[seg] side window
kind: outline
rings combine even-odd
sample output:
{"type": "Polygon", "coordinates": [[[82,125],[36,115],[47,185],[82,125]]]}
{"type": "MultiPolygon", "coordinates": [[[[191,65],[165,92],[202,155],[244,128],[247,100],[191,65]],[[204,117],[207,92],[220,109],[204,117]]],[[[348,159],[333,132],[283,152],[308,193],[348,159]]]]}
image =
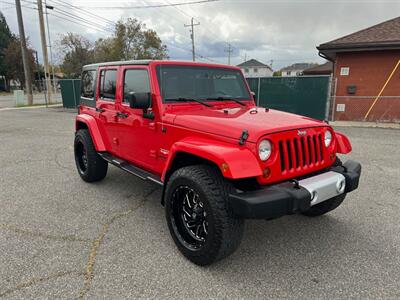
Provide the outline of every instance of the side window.
{"type": "Polygon", "coordinates": [[[116,82],[117,70],[102,70],[100,76],[100,97],[105,100],[111,100],[111,101],[115,100],[116,90],[116,82]]]}
{"type": "Polygon", "coordinates": [[[128,102],[128,96],[130,92],[141,93],[149,93],[150,91],[150,86],[149,81],[148,74],[147,70],[141,69],[129,69],[125,71],[124,82],[124,102],[128,102]]]}
{"type": "Polygon", "coordinates": [[[95,81],[96,71],[92,70],[87,70],[89,71],[85,71],[82,73],[81,84],[81,97],[93,100],[94,96],[95,85],[95,81]]]}

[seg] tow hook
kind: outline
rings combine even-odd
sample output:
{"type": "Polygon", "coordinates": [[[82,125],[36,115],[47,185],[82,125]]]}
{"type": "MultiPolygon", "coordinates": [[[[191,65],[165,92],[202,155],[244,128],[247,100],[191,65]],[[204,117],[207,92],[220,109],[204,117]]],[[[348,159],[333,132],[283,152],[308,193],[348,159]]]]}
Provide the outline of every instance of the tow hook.
{"type": "Polygon", "coordinates": [[[239,145],[244,145],[247,140],[249,136],[248,130],[246,129],[244,129],[241,134],[240,138],[239,139],[239,145]]]}

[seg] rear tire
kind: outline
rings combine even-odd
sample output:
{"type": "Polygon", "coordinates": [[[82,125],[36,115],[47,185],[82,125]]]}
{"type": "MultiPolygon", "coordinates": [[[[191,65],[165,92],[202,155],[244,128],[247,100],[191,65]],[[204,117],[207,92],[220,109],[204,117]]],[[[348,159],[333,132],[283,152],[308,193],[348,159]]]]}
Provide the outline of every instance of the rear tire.
{"type": "Polygon", "coordinates": [[[204,165],[196,165],[181,168],[174,172],[168,181],[165,194],[165,206],[167,223],[172,237],[176,245],[182,254],[188,259],[194,263],[202,266],[209,265],[232,254],[238,247],[242,238],[244,226],[244,220],[235,215],[229,207],[228,196],[232,186],[219,172],[216,168],[204,165]]]}
{"type": "Polygon", "coordinates": [[[102,180],[106,176],[108,168],[108,163],[102,158],[97,153],[95,148],[90,134],[87,129],[81,129],[76,133],[74,143],[74,150],[75,160],[78,172],[82,179],[87,182],[93,182],[102,180]]]}

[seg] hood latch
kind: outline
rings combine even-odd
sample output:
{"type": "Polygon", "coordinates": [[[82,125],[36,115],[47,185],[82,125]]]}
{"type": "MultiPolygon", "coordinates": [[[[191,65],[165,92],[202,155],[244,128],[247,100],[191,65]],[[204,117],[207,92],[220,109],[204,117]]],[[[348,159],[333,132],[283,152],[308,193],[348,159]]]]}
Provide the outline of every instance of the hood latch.
{"type": "Polygon", "coordinates": [[[246,142],[249,136],[248,130],[246,129],[244,129],[241,134],[240,138],[239,139],[239,145],[244,145],[246,142]]]}

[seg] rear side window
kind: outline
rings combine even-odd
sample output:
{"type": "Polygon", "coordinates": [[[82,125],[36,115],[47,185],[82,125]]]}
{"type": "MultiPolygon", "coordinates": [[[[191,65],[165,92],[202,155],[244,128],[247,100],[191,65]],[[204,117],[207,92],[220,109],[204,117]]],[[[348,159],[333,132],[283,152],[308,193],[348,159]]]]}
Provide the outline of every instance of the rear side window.
{"type": "Polygon", "coordinates": [[[82,73],[81,84],[81,97],[89,99],[93,99],[94,97],[95,85],[95,81],[96,71],[94,70],[87,70],[89,71],[85,71],[82,73]]]}
{"type": "Polygon", "coordinates": [[[129,69],[125,71],[124,82],[124,102],[129,102],[128,97],[129,93],[133,92],[138,93],[148,93],[150,92],[150,88],[148,74],[147,70],[141,69],[129,69]]]}
{"type": "Polygon", "coordinates": [[[105,100],[115,100],[116,90],[116,82],[117,70],[103,70],[101,71],[100,82],[100,97],[105,100]]]}

